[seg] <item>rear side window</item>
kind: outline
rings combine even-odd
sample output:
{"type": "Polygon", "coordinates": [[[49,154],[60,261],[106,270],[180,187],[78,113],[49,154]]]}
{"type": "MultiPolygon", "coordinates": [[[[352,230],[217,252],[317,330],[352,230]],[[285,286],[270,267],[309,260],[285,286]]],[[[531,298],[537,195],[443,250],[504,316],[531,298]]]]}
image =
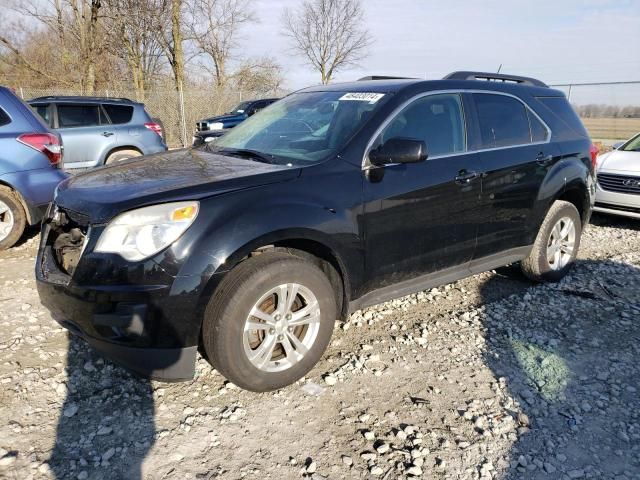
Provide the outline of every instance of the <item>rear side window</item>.
{"type": "Polygon", "coordinates": [[[539,142],[543,142],[547,140],[548,132],[546,128],[542,123],[532,112],[527,110],[531,131],[531,138],[533,143],[539,142]]]}
{"type": "Polygon", "coordinates": [[[531,143],[531,135],[527,111],[523,103],[509,96],[479,93],[473,95],[478,116],[481,136],[481,148],[493,148],[526,144],[531,143]]]}
{"type": "Polygon", "coordinates": [[[550,110],[575,132],[585,136],[589,136],[579,117],[571,105],[565,97],[537,97],[538,100],[550,110]]]}
{"type": "Polygon", "coordinates": [[[118,105],[108,104],[103,104],[103,107],[110,119],[112,124],[122,124],[130,122],[132,118],[133,114],[133,106],[118,105]]]}
{"type": "Polygon", "coordinates": [[[3,126],[8,124],[11,123],[11,120],[7,113],[1,108],[0,109],[0,126],[3,126]]]}
{"type": "Polygon", "coordinates": [[[443,155],[465,151],[466,145],[462,105],[459,94],[440,94],[426,96],[416,100],[403,109],[387,126],[373,144],[374,149],[391,138],[402,137],[423,140],[426,144],[429,157],[443,155]]]}
{"type": "Polygon", "coordinates": [[[34,104],[30,106],[44,121],[48,126],[52,126],[49,104],[34,104]]]}
{"type": "Polygon", "coordinates": [[[64,104],[59,104],[57,107],[59,128],[64,128],[79,127],[96,126],[100,124],[100,120],[99,105],[64,104]]]}

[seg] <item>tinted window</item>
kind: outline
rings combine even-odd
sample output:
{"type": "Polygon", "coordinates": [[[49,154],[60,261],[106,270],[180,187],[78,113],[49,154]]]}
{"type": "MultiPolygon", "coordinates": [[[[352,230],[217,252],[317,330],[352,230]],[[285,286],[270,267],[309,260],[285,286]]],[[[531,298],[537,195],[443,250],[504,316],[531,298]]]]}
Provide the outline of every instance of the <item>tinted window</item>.
{"type": "Polygon", "coordinates": [[[373,149],[393,137],[406,137],[425,141],[429,157],[465,151],[465,134],[461,100],[458,94],[443,94],[426,96],[415,101],[409,105],[397,115],[374,142],[373,149]]]}
{"type": "Polygon", "coordinates": [[[579,117],[571,105],[565,97],[537,97],[538,100],[550,110],[575,132],[585,136],[589,136],[583,125],[579,117]]]}
{"type": "Polygon", "coordinates": [[[133,115],[133,107],[131,106],[116,105],[110,104],[103,104],[103,108],[104,108],[112,124],[122,124],[130,122],[133,115]]]}
{"type": "Polygon", "coordinates": [[[528,118],[525,106],[519,101],[511,97],[502,95],[484,94],[473,94],[478,116],[481,138],[481,148],[492,148],[531,143],[531,138],[528,118]]]}
{"type": "Polygon", "coordinates": [[[52,126],[50,111],[49,104],[34,104],[36,105],[31,105],[31,108],[36,111],[36,112],[44,121],[48,126],[52,126]]]}
{"type": "Polygon", "coordinates": [[[57,106],[59,127],[61,128],[91,126],[99,125],[100,122],[99,109],[98,105],[90,105],[60,104],[57,106]]]}
{"type": "Polygon", "coordinates": [[[546,141],[548,133],[546,128],[541,122],[534,114],[529,111],[527,111],[529,118],[530,125],[531,131],[531,136],[532,142],[542,142],[546,141]]]}
{"type": "Polygon", "coordinates": [[[9,116],[0,108],[0,126],[3,126],[8,124],[11,123],[11,120],[9,116]]]}

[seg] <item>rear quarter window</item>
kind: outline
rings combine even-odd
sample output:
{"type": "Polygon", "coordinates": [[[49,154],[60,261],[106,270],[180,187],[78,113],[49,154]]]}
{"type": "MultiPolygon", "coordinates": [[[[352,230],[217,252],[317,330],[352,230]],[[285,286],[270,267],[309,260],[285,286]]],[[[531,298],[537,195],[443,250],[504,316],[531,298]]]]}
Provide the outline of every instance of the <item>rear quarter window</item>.
{"type": "Polygon", "coordinates": [[[588,137],[588,133],[574,109],[565,97],[536,97],[536,99],[548,109],[554,116],[558,118],[567,126],[576,133],[588,137]]]}
{"type": "Polygon", "coordinates": [[[112,124],[124,124],[130,122],[132,118],[133,114],[133,107],[131,106],[108,104],[103,104],[103,107],[110,119],[112,124]]]}
{"type": "Polygon", "coordinates": [[[0,109],[0,127],[3,126],[7,125],[11,123],[11,119],[7,113],[1,108],[0,109]]]}

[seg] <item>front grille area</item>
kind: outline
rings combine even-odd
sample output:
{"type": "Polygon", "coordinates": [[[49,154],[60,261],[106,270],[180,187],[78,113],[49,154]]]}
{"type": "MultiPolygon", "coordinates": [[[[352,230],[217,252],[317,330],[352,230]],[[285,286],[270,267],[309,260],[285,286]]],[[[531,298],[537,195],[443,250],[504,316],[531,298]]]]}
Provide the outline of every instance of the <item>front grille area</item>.
{"type": "Polygon", "coordinates": [[[640,208],[638,207],[623,206],[619,205],[604,203],[600,202],[596,202],[594,207],[621,211],[625,212],[634,213],[640,214],[640,208]]]}
{"type": "Polygon", "coordinates": [[[58,208],[53,208],[51,217],[48,221],[49,225],[49,233],[46,242],[47,247],[51,249],[57,267],[63,272],[72,276],[79,261],[85,245],[86,237],[88,230],[88,217],[73,211],[68,211],[58,208]]]}
{"type": "Polygon", "coordinates": [[[599,173],[597,176],[597,180],[602,189],[605,190],[620,193],[635,194],[640,195],[640,176],[632,176],[611,174],[599,173]]]}
{"type": "Polygon", "coordinates": [[[209,127],[207,122],[200,122],[196,123],[196,130],[199,131],[205,131],[209,130],[209,127]]]}

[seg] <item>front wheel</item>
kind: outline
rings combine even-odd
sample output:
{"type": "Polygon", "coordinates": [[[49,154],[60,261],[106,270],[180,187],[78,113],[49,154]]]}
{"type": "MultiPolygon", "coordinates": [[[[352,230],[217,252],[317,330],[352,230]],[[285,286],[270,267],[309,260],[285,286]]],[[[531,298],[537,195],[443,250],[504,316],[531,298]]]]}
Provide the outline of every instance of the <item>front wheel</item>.
{"type": "Polygon", "coordinates": [[[203,327],[203,344],[208,357],[221,374],[237,385],[248,390],[259,392],[274,390],[293,383],[312,369],[324,352],[330,340],[337,315],[335,295],[328,278],[317,266],[299,257],[277,252],[267,252],[244,261],[225,276],[206,309],[203,327]]]}
{"type": "Polygon", "coordinates": [[[521,264],[523,273],[532,280],[542,282],[556,282],[565,276],[572,266],[576,258],[581,238],[582,225],[580,214],[572,203],[564,201],[556,201],[551,207],[543,222],[529,256],[521,264]]]}

